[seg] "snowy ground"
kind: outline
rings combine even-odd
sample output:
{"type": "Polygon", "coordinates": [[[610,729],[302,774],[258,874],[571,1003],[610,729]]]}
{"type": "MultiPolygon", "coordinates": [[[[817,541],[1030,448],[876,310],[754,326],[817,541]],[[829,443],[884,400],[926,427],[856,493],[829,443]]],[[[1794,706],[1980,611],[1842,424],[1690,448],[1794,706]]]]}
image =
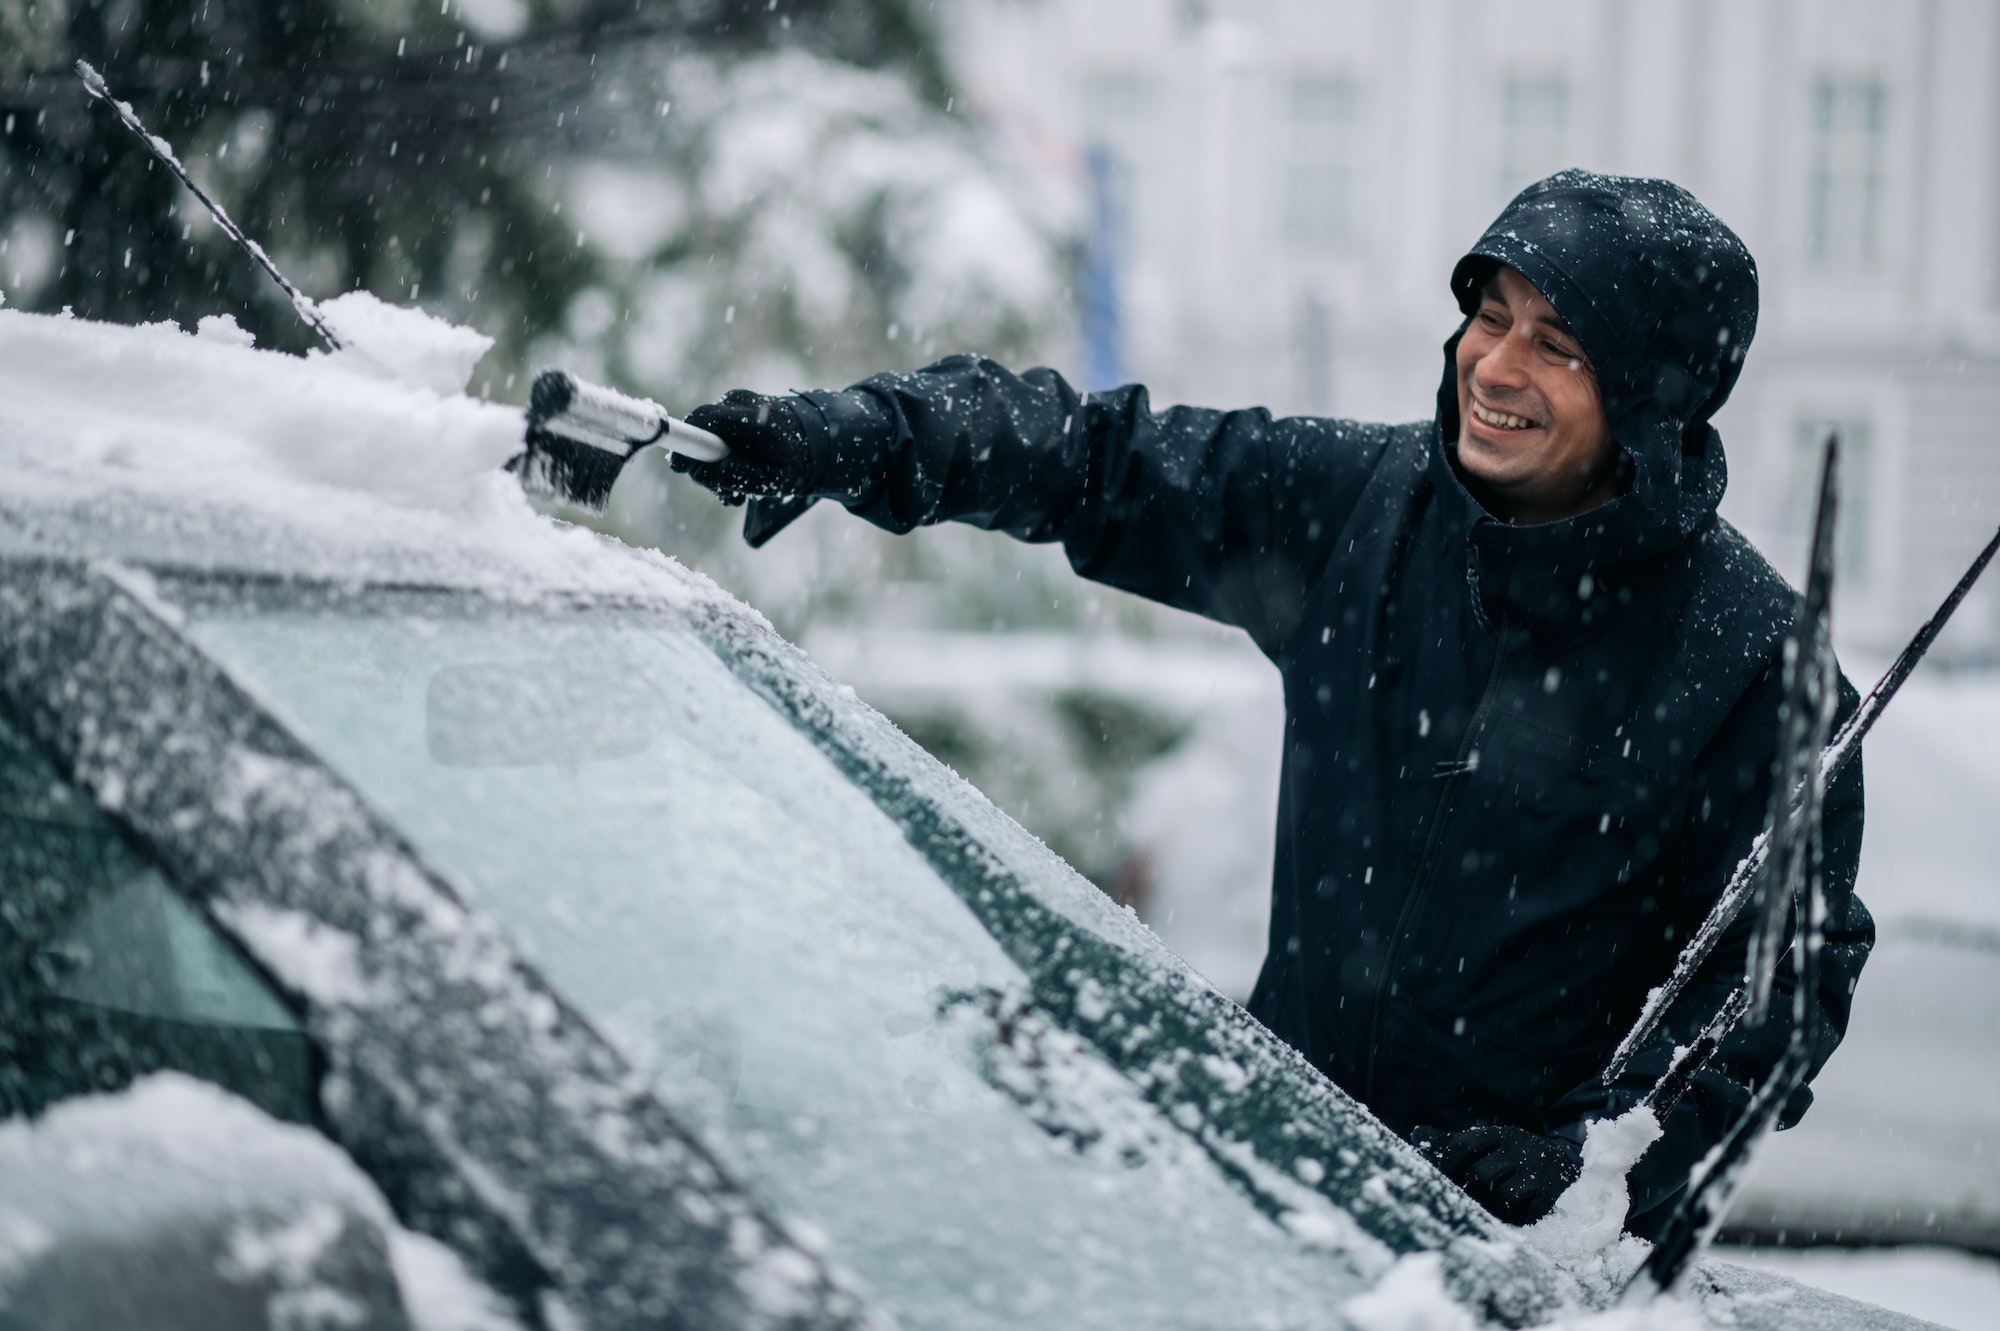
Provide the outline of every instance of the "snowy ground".
{"type": "Polygon", "coordinates": [[[1960,1331],[1986,1331],[1994,1325],[2000,1305],[2000,1262],[1954,1250],[1911,1246],[1897,1249],[1852,1249],[1826,1248],[1799,1250],[1729,1247],[1718,1250],[1718,1256],[1736,1264],[1768,1270],[1839,1294],[1902,1311],[1960,1331]]]}

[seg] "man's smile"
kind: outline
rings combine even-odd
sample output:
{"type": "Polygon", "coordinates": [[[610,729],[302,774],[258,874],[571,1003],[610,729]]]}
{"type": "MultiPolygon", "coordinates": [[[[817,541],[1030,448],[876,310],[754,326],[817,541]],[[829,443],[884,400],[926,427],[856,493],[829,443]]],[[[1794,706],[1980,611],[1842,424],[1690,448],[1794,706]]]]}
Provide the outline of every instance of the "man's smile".
{"type": "Polygon", "coordinates": [[[1523,417],[1499,411],[1485,406],[1475,399],[1470,402],[1470,413],[1482,423],[1497,430],[1517,431],[1538,428],[1539,422],[1523,417]]]}

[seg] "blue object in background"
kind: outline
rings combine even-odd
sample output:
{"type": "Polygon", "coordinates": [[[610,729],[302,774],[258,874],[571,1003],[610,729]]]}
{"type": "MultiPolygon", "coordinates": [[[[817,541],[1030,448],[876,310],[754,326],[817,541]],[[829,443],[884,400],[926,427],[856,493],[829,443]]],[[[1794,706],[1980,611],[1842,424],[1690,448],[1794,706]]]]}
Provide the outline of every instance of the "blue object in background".
{"type": "Polygon", "coordinates": [[[1086,151],[1091,197],[1091,214],[1082,267],[1081,314],[1085,359],[1085,384],[1087,392],[1117,388],[1126,381],[1119,274],[1126,229],[1125,191],[1127,172],[1124,164],[1111,149],[1097,144],[1086,151]]]}

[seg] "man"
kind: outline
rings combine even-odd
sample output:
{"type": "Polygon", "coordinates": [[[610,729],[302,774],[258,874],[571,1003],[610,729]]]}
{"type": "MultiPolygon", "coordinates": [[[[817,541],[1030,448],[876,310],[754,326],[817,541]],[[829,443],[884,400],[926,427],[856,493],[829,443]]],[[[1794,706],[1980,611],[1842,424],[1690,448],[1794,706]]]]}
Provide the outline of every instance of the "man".
{"type": "MultiPolygon", "coordinates": [[[[836,391],[772,398],[737,392],[690,415],[736,450],[720,464],[676,464],[729,499],[755,498],[745,533],[764,540],[808,497],[830,497],[892,532],[951,518],[1037,541],[1060,540],[1080,574],[1244,628],[1283,672],[1288,713],[1269,948],[1250,1010],[1507,1221],[1538,1219],[1575,1175],[1585,1124],[1633,1104],[1741,976],[1744,928],[1723,945],[1625,1080],[1606,1089],[1596,1075],[1766,819],[1777,735],[1781,643],[1794,614],[1795,594],[1715,510],[1726,483],[1722,444],[1709,419],[1730,395],[1755,329],[1754,261],[1734,234],[1686,192],[1666,182],[1564,172],[1524,190],[1456,267],[1450,285],[1467,319],[1448,342],[1434,420],[1396,427],[1179,407],[1154,415],[1140,386],[1082,397],[1051,370],[1015,374],[968,356],[836,391]]],[[[1629,1228],[1649,1234],[1785,1045],[1784,1016],[1735,1034],[1633,1174],[1629,1228]]],[[[1814,1069],[1839,1042],[1873,925],[1852,891],[1863,821],[1859,764],[1832,786],[1825,808],[1825,880],[1830,909],[1814,1069]]],[[[1811,1099],[1802,1088],[1783,1120],[1794,1123],[1811,1099]]]]}

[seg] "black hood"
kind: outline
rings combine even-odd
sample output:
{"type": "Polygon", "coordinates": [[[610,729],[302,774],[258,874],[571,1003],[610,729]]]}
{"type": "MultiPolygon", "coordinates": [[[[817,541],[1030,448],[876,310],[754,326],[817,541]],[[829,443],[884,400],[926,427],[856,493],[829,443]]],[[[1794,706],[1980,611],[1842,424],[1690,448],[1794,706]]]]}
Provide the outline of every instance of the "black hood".
{"type": "MultiPolygon", "coordinates": [[[[1587,565],[1655,554],[1679,545],[1709,521],[1724,492],[1727,471],[1719,437],[1708,422],[1730,395],[1755,331],[1759,287],[1754,260],[1739,238],[1687,191],[1667,181],[1565,170],[1518,194],[1453,270],[1450,287],[1469,322],[1483,286],[1500,264],[1515,268],[1541,292],[1580,341],[1595,368],[1614,438],[1632,463],[1631,488],[1614,502],[1575,519],[1487,537],[1518,554],[1547,553],[1568,566],[1580,554],[1587,565]]],[[[1455,354],[1465,323],[1445,346],[1445,371],[1438,402],[1441,452],[1454,450],[1459,431],[1455,354]]]]}

